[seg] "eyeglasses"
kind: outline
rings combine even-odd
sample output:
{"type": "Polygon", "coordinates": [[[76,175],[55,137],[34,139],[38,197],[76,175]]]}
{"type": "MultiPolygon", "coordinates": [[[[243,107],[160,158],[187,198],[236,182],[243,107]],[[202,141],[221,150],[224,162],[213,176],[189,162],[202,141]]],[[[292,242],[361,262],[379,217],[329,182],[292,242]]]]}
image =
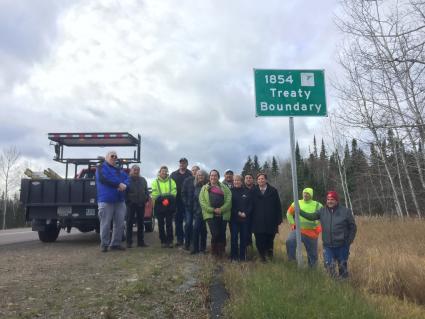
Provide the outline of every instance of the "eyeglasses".
{"type": "Polygon", "coordinates": [[[114,159],[118,158],[117,155],[113,154],[109,156],[112,158],[116,158],[114,159]]]}

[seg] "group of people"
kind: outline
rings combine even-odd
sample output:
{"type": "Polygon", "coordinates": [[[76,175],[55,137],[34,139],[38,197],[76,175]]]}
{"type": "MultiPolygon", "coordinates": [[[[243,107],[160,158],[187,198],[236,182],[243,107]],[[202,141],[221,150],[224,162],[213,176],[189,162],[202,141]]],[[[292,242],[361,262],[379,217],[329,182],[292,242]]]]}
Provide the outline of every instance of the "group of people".
{"type": "MultiPolygon", "coordinates": [[[[146,180],[140,176],[140,169],[136,164],[131,167],[130,176],[116,166],[117,154],[113,151],[107,153],[105,160],[96,171],[101,242],[101,251],[126,249],[121,246],[125,215],[127,223],[127,247],[132,247],[132,231],[133,223],[137,222],[137,246],[145,246],[143,231],[144,206],[151,196],[153,201],[154,214],[158,221],[159,236],[162,248],[170,248],[180,246],[194,254],[207,251],[207,225],[211,235],[211,253],[218,258],[224,257],[226,242],[226,231],[229,226],[231,237],[230,259],[234,261],[246,261],[246,247],[252,244],[252,234],[254,234],[256,246],[260,257],[263,262],[273,258],[274,239],[282,222],[282,212],[281,201],[277,190],[269,184],[265,173],[260,173],[255,176],[247,174],[243,177],[227,170],[223,181],[220,181],[220,173],[214,169],[208,173],[195,165],[189,171],[187,158],[180,158],[179,169],[169,174],[167,166],[161,166],[157,177],[151,184],[151,195],[149,192],[146,180]],[[173,220],[175,224],[176,243],[174,245],[173,220]],[[113,225],[112,239],[110,229],[111,221],[113,225]]],[[[299,201],[301,238],[307,252],[308,264],[313,267],[317,264],[318,238],[322,232],[325,267],[333,276],[348,277],[347,264],[350,246],[356,234],[356,225],[351,210],[339,204],[337,192],[327,192],[325,207],[313,199],[313,189],[307,187],[303,192],[303,198],[299,201]],[[339,273],[335,273],[338,265],[339,273]]],[[[295,221],[294,217],[295,206],[293,202],[286,212],[291,231],[285,243],[289,260],[295,260],[296,242],[295,221]]]]}
{"type": "Polygon", "coordinates": [[[211,235],[211,252],[214,256],[223,257],[226,245],[226,229],[230,227],[231,239],[231,260],[246,260],[246,246],[252,243],[252,232],[255,236],[257,248],[262,259],[273,258],[273,241],[279,225],[282,221],[280,198],[276,189],[267,183],[267,176],[263,173],[257,176],[257,188],[252,175],[245,176],[245,180],[239,175],[234,175],[231,170],[226,170],[224,180],[220,182],[220,173],[214,169],[208,173],[195,165],[189,171],[187,158],[182,158],[179,162],[179,169],[169,175],[167,166],[162,166],[159,171],[158,176],[152,183],[152,195],[155,215],[158,220],[159,235],[162,247],[174,247],[173,224],[173,215],[177,240],[176,246],[182,246],[193,254],[206,251],[207,241],[207,225],[211,235]],[[183,220],[185,221],[183,230],[183,220]]]}

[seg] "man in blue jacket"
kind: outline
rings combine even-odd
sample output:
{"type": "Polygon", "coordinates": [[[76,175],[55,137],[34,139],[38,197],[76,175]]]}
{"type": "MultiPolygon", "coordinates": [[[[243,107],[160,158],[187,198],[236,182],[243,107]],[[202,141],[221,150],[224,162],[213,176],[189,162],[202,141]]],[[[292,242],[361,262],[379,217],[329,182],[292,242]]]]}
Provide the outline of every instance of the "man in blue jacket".
{"type": "Polygon", "coordinates": [[[97,198],[98,204],[98,213],[100,224],[101,252],[107,252],[109,246],[109,250],[126,250],[121,245],[124,229],[124,224],[126,212],[125,197],[125,191],[129,184],[129,179],[126,173],[116,165],[118,157],[116,151],[111,151],[106,154],[105,161],[99,165],[96,171],[97,198]],[[110,234],[111,221],[113,221],[112,241],[110,234]]]}

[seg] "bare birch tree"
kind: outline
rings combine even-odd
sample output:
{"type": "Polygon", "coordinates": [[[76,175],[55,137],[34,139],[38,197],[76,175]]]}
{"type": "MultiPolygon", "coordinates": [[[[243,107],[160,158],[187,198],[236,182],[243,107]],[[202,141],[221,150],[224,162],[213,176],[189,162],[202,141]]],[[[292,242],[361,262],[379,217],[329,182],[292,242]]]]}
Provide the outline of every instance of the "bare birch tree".
{"type": "Polygon", "coordinates": [[[11,148],[4,149],[0,155],[0,177],[3,182],[3,213],[2,229],[6,229],[7,202],[9,197],[9,192],[11,187],[11,183],[15,181],[13,179],[14,173],[13,175],[13,170],[16,166],[20,157],[19,151],[14,147],[9,147],[11,148]]]}
{"type": "Polygon", "coordinates": [[[341,100],[341,109],[340,118],[344,123],[370,131],[371,140],[376,146],[386,172],[393,194],[396,211],[399,216],[403,215],[402,206],[399,199],[399,192],[405,198],[405,188],[402,184],[398,186],[393,175],[399,174],[399,179],[406,177],[417,215],[421,216],[414,189],[408,170],[407,163],[403,153],[397,163],[398,167],[394,170],[388,158],[384,142],[388,139],[387,132],[390,127],[395,131],[397,138],[412,155],[418,178],[424,190],[425,182],[423,164],[424,159],[425,125],[424,115],[425,101],[425,2],[416,0],[390,0],[384,1],[342,0],[344,12],[337,21],[338,26],[346,35],[346,41],[340,57],[340,63],[345,73],[345,81],[337,86],[341,100]]]}

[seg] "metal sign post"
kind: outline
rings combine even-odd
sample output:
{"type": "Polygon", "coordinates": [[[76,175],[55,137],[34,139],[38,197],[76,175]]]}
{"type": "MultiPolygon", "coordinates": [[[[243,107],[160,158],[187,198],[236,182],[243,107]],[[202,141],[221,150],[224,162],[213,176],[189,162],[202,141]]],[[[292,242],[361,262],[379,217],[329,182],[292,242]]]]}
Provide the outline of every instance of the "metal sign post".
{"type": "Polygon", "coordinates": [[[299,206],[297,172],[295,155],[294,116],[312,116],[316,117],[327,116],[327,109],[324,70],[286,70],[254,69],[255,92],[256,108],[256,116],[288,116],[289,120],[291,155],[291,163],[295,212],[296,238],[296,254],[297,262],[299,267],[303,266],[301,243],[301,230],[299,216],[300,208],[299,206]]]}
{"type": "Polygon", "coordinates": [[[295,153],[295,147],[294,120],[292,116],[289,119],[290,143],[291,149],[291,165],[292,177],[293,193],[295,210],[295,214],[294,219],[295,217],[296,233],[296,257],[298,266],[301,267],[303,266],[303,262],[301,244],[301,233],[299,215],[300,207],[299,209],[298,194],[298,188],[297,173],[295,153]]]}

